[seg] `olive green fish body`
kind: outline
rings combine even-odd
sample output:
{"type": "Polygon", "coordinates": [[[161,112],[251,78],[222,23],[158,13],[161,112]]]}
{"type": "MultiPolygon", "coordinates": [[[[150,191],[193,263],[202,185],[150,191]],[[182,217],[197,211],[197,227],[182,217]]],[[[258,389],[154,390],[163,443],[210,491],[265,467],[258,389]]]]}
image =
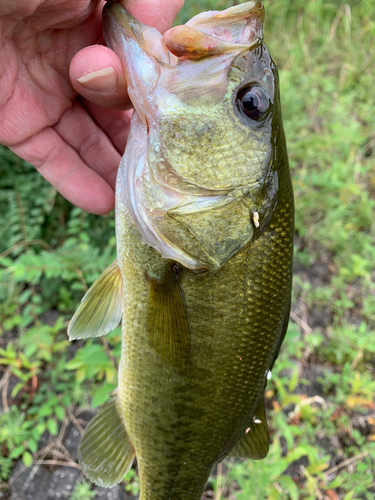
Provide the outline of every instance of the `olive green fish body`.
{"type": "Polygon", "coordinates": [[[277,71],[262,40],[263,7],[260,2],[250,2],[223,11],[200,14],[183,26],[173,28],[162,37],[156,31],[137,22],[116,3],[108,2],[104,12],[105,40],[121,57],[128,77],[128,89],[135,108],[127,148],[118,173],[116,197],[117,260],[101,276],[87,294],[69,326],[70,339],[105,335],[122,320],[122,350],[117,393],[104,405],[87,430],[81,442],[79,456],[84,473],[96,483],[107,487],[120,481],[136,456],[138,462],[141,500],[199,500],[213,466],[228,455],[261,459],[267,454],[269,441],[263,398],[265,385],[286,332],[289,317],[292,269],[294,204],[280,109],[277,71]]]}
{"type": "Polygon", "coordinates": [[[290,227],[291,205],[275,213],[268,230],[251,245],[238,254],[217,272],[209,272],[203,275],[184,268],[178,269],[178,280],[184,295],[189,318],[191,342],[189,359],[180,365],[166,362],[150,342],[146,329],[149,293],[149,284],[145,274],[146,268],[162,281],[174,264],[161,258],[157,252],[142,241],[131,222],[126,223],[127,213],[121,214],[124,243],[124,264],[128,258],[132,263],[126,266],[124,288],[126,318],[123,324],[124,333],[119,392],[128,432],[137,457],[141,483],[142,499],[199,499],[213,465],[226,456],[245,432],[254,418],[257,404],[263,396],[267,373],[271,367],[288,318],[288,305],[290,285],[290,258],[292,251],[292,234],[290,227]],[[279,223],[289,228],[279,232],[279,223]]]}

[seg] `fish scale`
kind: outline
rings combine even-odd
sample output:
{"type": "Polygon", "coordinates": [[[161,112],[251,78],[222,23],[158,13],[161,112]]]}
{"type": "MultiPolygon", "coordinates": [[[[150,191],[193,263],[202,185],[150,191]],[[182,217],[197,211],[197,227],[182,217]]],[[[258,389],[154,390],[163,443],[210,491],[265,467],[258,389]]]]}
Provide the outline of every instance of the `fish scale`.
{"type": "Polygon", "coordinates": [[[117,260],[93,284],[69,325],[70,339],[104,336],[122,320],[122,346],[117,389],[86,429],[79,448],[79,460],[85,475],[100,486],[113,486],[122,480],[136,456],[140,481],[140,500],[199,500],[213,466],[228,455],[261,459],[268,453],[269,437],[263,398],[266,383],[285,335],[290,312],[294,218],[293,197],[280,109],[277,71],[262,41],[261,28],[264,14],[261,2],[253,2],[195,17],[187,25],[173,28],[163,36],[138,22],[116,2],[107,2],[103,15],[105,41],[119,55],[128,76],[129,95],[135,107],[127,147],[119,169],[116,191],[117,260]],[[225,33],[224,39],[215,40],[216,33],[225,33]]]}

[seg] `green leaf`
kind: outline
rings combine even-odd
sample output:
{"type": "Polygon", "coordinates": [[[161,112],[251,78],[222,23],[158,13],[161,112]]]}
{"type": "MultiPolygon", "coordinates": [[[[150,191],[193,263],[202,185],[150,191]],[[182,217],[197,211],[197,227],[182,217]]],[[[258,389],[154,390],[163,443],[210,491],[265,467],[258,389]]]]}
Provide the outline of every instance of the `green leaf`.
{"type": "Polygon", "coordinates": [[[61,406],[56,406],[55,409],[55,414],[60,421],[62,421],[64,419],[65,413],[64,408],[61,406]]]}
{"type": "Polygon", "coordinates": [[[339,487],[345,481],[345,477],[341,476],[343,475],[337,475],[335,479],[328,484],[327,489],[334,489],[339,487]]]}
{"type": "Polygon", "coordinates": [[[28,380],[29,376],[29,374],[25,374],[19,369],[15,367],[12,368],[12,373],[17,377],[22,380],[26,382],[28,380]]]}
{"type": "Polygon", "coordinates": [[[86,370],[83,368],[79,368],[76,372],[76,381],[79,383],[83,381],[85,379],[86,375],[86,370]]]}
{"type": "Polygon", "coordinates": [[[11,392],[11,398],[14,398],[17,394],[25,385],[25,383],[23,382],[19,382],[19,383],[15,385],[11,392]]]}
{"type": "Polygon", "coordinates": [[[47,428],[49,432],[53,435],[57,435],[58,431],[58,427],[56,421],[53,419],[51,418],[47,420],[47,428]]]}
{"type": "Polygon", "coordinates": [[[296,484],[291,477],[285,475],[280,478],[279,483],[281,484],[282,488],[286,490],[290,494],[291,500],[298,500],[299,496],[298,488],[296,484]]]}
{"type": "Polygon", "coordinates": [[[40,426],[34,428],[31,433],[33,438],[37,441],[38,441],[42,434],[46,426],[42,425],[42,429],[41,430],[40,426]]]}
{"type": "Polygon", "coordinates": [[[62,401],[65,406],[67,407],[71,405],[72,404],[72,400],[70,396],[71,395],[65,394],[62,397],[62,401]]]}
{"type": "Polygon", "coordinates": [[[38,413],[39,417],[43,417],[50,416],[53,412],[53,410],[49,403],[49,402],[45,404],[40,408],[38,413]]]}
{"type": "Polygon", "coordinates": [[[92,406],[95,407],[99,406],[106,401],[108,394],[116,389],[117,385],[116,384],[108,383],[104,383],[99,389],[95,391],[94,396],[92,402],[92,406]]]}
{"type": "Polygon", "coordinates": [[[9,455],[11,459],[17,458],[20,456],[21,456],[25,449],[25,447],[24,445],[20,445],[13,449],[9,455]]]}
{"type": "Polygon", "coordinates": [[[27,443],[28,447],[31,452],[36,453],[38,449],[38,446],[37,441],[33,440],[34,439],[29,439],[27,443]]]}
{"type": "Polygon", "coordinates": [[[31,467],[31,466],[33,462],[33,458],[31,454],[27,451],[25,451],[22,456],[22,458],[23,462],[26,467],[31,467]]]}
{"type": "Polygon", "coordinates": [[[344,500],[353,500],[355,493],[355,489],[352,489],[351,491],[347,493],[343,499],[344,500]]]}

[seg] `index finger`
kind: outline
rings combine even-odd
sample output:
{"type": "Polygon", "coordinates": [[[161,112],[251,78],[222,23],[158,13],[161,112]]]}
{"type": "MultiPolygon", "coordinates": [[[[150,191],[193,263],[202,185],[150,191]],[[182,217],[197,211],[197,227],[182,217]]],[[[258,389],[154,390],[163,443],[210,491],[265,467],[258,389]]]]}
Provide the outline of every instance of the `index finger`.
{"type": "MultiPolygon", "coordinates": [[[[75,90],[88,100],[100,106],[118,109],[127,109],[130,105],[126,88],[126,82],[120,60],[113,51],[99,45],[84,48],[74,56],[70,68],[70,77],[75,90]]],[[[184,0],[120,0],[119,3],[138,20],[147,25],[157,28],[161,33],[170,28],[175,17],[183,5],[184,0]]]]}
{"type": "Polygon", "coordinates": [[[119,2],[127,11],[144,24],[154,27],[159,30],[162,34],[171,27],[174,20],[177,14],[184,4],[184,0],[138,0],[120,0],[119,2]]]}

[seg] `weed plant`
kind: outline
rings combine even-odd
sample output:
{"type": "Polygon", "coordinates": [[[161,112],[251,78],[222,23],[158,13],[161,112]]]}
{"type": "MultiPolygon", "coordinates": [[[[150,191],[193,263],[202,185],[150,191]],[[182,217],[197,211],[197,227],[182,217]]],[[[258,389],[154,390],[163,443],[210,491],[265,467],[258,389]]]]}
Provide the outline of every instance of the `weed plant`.
{"type": "MultiPolygon", "coordinates": [[[[375,199],[375,50],[374,0],[329,1],[265,0],[266,11],[265,40],[279,68],[283,114],[296,199],[296,267],[292,316],[287,337],[266,392],[272,442],[269,455],[264,461],[232,461],[224,464],[211,482],[216,499],[260,500],[373,499],[375,495],[375,262],[374,227],[375,199]],[[220,475],[224,467],[230,472],[220,475]]],[[[56,436],[67,412],[79,406],[100,405],[115,387],[120,335],[119,329],[107,337],[69,345],[66,335],[67,322],[85,292],[102,270],[115,259],[114,217],[105,218],[88,214],[72,206],[51,188],[31,166],[18,159],[5,148],[0,148],[0,362],[2,373],[0,388],[2,411],[0,418],[0,477],[5,481],[9,478],[14,460],[20,458],[29,467],[37,453],[39,440],[45,431],[56,436]]],[[[177,20],[182,23],[199,11],[224,9],[234,3],[227,0],[187,1],[177,20]]],[[[92,492],[87,483],[78,483],[71,499],[92,499],[92,492]]],[[[127,479],[127,489],[136,494],[138,486],[133,469],[127,479]]]]}

